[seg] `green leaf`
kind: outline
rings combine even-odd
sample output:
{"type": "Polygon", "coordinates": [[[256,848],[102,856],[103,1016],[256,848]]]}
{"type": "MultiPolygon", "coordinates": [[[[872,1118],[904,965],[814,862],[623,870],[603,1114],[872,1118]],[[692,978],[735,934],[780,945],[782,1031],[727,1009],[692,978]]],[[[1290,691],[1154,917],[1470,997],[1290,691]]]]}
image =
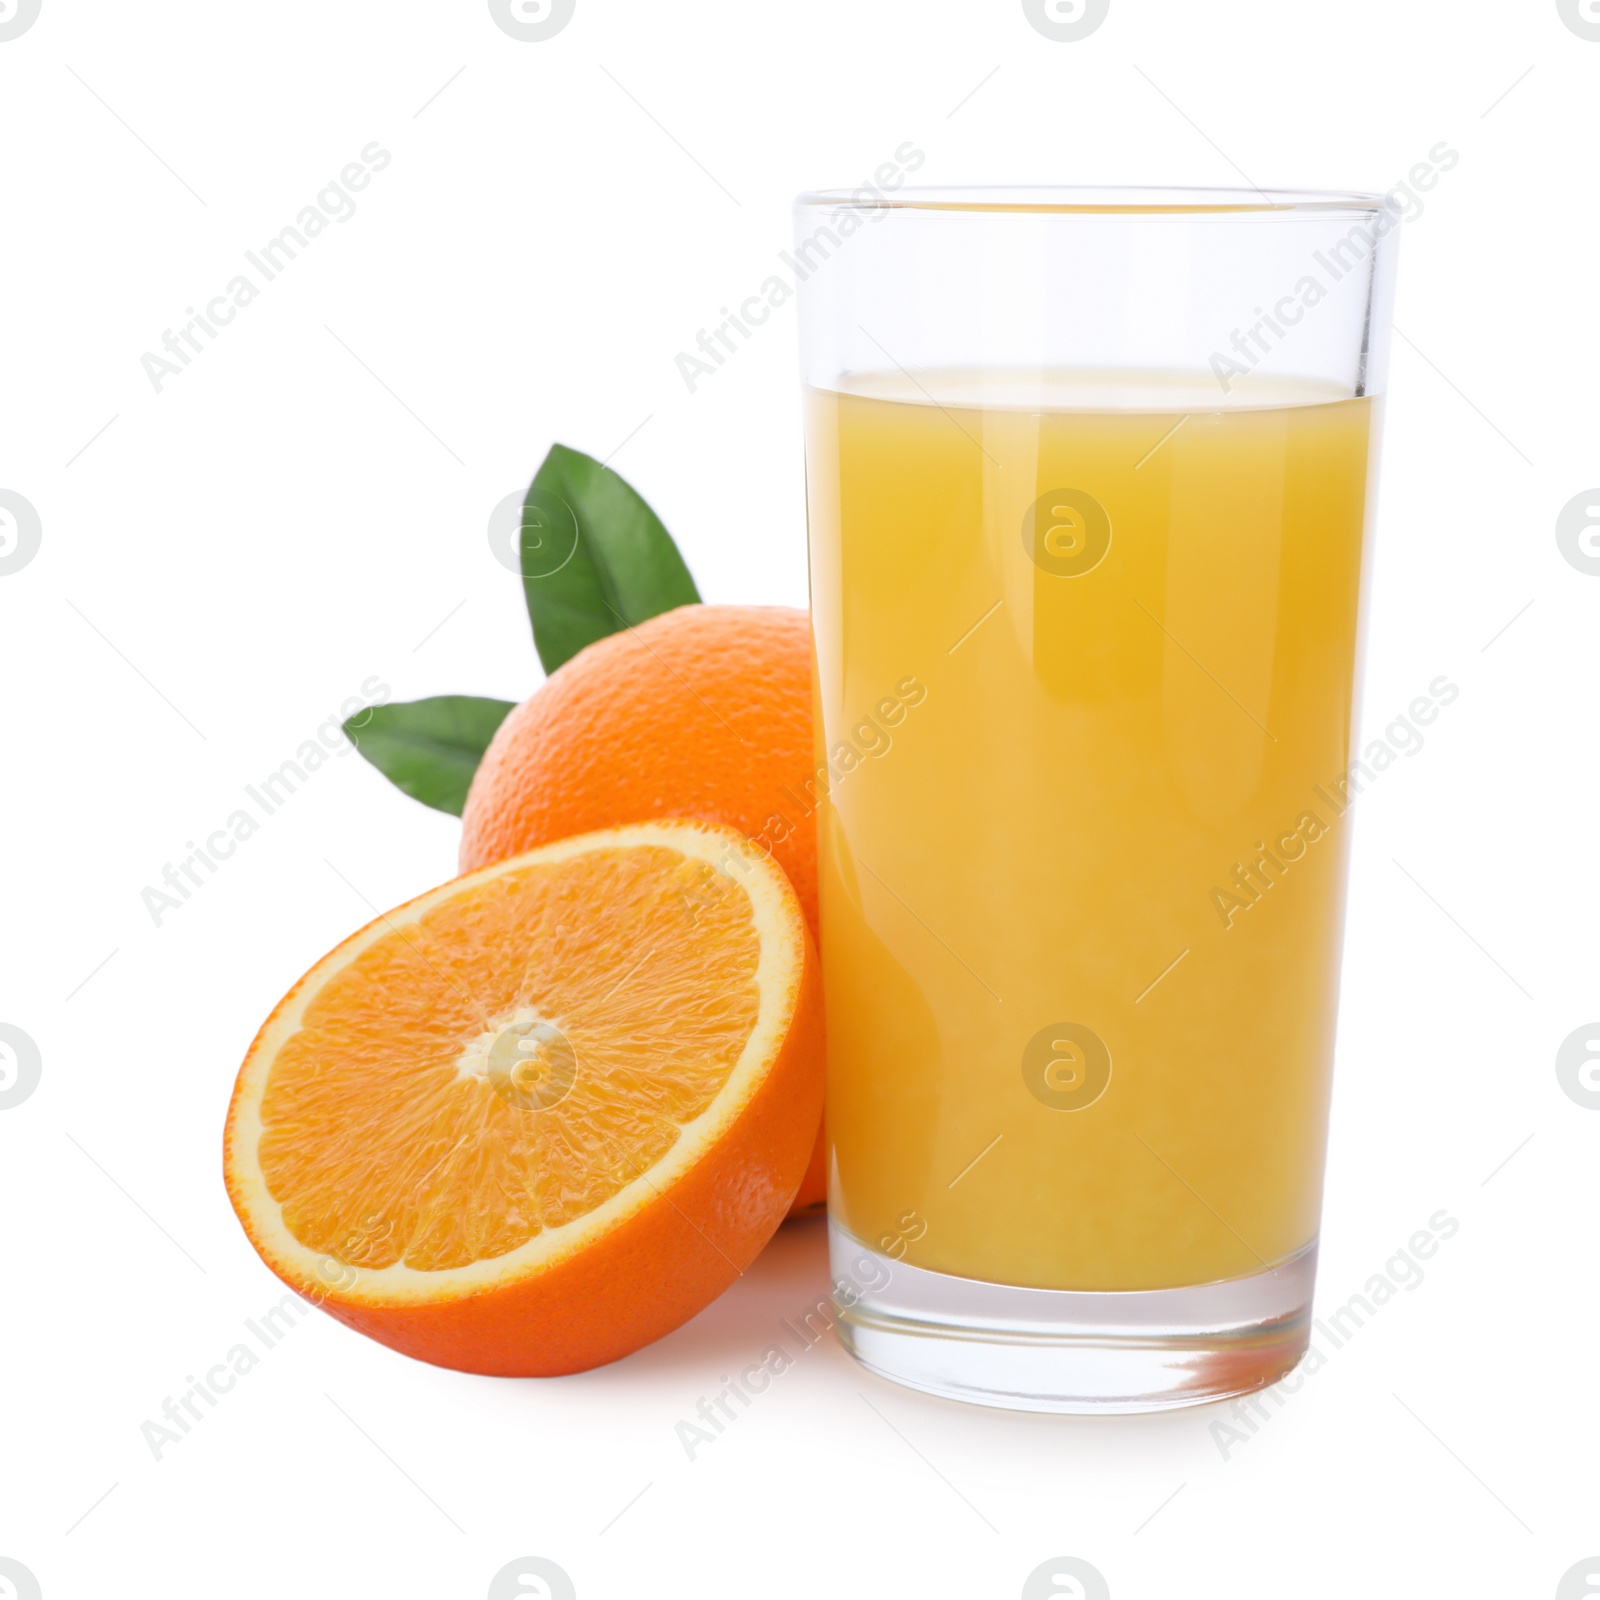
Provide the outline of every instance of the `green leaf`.
{"type": "Polygon", "coordinates": [[[430,807],[460,817],[470,784],[484,751],[507,714],[515,707],[513,702],[471,696],[451,695],[367,707],[344,722],[342,728],[360,753],[404,793],[430,807]]]}
{"type": "Polygon", "coordinates": [[[624,479],[586,454],[558,444],[551,447],[524,500],[520,550],[524,590],[539,657],[548,674],[592,642],[679,606],[700,601],[696,586],[672,538],[650,507],[624,479]]]}

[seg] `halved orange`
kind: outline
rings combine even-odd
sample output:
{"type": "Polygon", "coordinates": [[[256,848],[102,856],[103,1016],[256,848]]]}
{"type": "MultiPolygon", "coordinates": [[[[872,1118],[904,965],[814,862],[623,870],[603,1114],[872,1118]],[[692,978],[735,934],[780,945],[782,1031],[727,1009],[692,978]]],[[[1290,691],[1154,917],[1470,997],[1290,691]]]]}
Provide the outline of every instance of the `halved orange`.
{"type": "Polygon", "coordinates": [[[232,1203],[258,1253],[288,1285],[353,1327],[411,1356],[463,1370],[512,1376],[578,1372],[627,1354],[692,1317],[737,1277],[777,1228],[804,1174],[821,1114],[821,1005],[815,953],[793,888],[770,856],[732,829],[687,821],[615,828],[555,843],[461,877],[380,917],[324,957],[284,998],[258,1034],[239,1073],[225,1132],[225,1175],[232,1203]]]}

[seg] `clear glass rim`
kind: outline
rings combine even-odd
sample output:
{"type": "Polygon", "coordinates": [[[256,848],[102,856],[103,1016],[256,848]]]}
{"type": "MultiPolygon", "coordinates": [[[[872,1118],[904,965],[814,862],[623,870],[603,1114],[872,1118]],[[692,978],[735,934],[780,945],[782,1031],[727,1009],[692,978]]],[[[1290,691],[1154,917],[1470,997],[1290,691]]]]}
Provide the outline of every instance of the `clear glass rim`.
{"type": "Polygon", "coordinates": [[[856,187],[806,191],[795,198],[797,211],[908,210],[982,214],[1006,213],[1127,216],[1232,215],[1259,217],[1263,213],[1343,214],[1373,216],[1387,211],[1398,216],[1401,208],[1389,194],[1352,190],[1261,189],[1244,187],[1076,186],[986,185],[956,186],[910,185],[887,191],[869,184],[856,187]]]}

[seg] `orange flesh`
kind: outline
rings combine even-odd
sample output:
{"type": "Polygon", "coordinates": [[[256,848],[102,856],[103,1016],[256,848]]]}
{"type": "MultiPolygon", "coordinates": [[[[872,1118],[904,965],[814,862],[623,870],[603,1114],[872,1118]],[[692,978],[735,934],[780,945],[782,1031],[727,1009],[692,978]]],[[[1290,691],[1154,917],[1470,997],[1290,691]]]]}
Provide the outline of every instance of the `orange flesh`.
{"type": "Polygon", "coordinates": [[[507,1254],[543,1231],[587,1214],[659,1161],[726,1083],[757,1021],[760,943],[743,889],[704,863],[659,846],[636,846],[529,865],[494,878],[385,934],[330,979],[272,1065],[261,1103],[260,1169],[289,1232],[306,1248],[364,1268],[452,1269],[507,1254]],[[569,1045],[529,1047],[527,1071],[509,1080],[490,1046],[511,1025],[521,1034],[543,1022],[569,1045]]]}

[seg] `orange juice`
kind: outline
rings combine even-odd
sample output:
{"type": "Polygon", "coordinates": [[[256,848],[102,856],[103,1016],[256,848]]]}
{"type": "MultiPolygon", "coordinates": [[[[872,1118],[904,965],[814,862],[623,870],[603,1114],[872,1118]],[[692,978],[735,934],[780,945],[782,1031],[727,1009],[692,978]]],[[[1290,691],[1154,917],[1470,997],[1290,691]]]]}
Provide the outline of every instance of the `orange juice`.
{"type": "Polygon", "coordinates": [[[808,488],[817,679],[819,828],[834,1221],[865,1244],[918,1267],[1003,1284],[1079,1290],[1136,1290],[1201,1284],[1265,1271],[1315,1240],[1336,1005],[1347,834],[1326,788],[1347,771],[1374,403],[1307,386],[1236,386],[1225,402],[1209,376],[1072,377],[927,372],[850,381],[848,393],[807,391],[808,488]]]}

